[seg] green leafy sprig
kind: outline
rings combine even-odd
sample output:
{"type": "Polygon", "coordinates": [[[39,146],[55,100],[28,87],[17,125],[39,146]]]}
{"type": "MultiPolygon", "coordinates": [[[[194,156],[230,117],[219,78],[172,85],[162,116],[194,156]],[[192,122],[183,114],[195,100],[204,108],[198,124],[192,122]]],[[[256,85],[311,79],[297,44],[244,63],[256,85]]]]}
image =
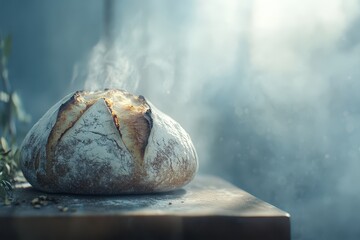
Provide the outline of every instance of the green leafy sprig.
{"type": "Polygon", "coordinates": [[[15,178],[17,174],[18,168],[18,151],[16,150],[11,150],[5,138],[1,137],[0,140],[0,196],[3,200],[5,205],[6,205],[10,204],[11,194],[12,187],[15,181],[15,178]]]}

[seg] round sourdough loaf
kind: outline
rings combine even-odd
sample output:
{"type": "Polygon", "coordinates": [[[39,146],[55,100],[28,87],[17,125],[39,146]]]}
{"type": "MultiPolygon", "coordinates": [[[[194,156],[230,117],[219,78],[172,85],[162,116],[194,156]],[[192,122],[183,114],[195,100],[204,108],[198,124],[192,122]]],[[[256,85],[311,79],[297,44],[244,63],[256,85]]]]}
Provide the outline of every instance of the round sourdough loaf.
{"type": "Polygon", "coordinates": [[[156,108],[142,96],[137,96],[122,90],[112,89],[92,92],[78,91],[65,97],[51,108],[32,128],[24,139],[20,151],[20,165],[25,177],[34,188],[44,191],[56,193],[98,194],[145,193],[169,191],[179,188],[190,182],[197,172],[198,164],[196,152],[190,137],[179,124],[156,108]]]}

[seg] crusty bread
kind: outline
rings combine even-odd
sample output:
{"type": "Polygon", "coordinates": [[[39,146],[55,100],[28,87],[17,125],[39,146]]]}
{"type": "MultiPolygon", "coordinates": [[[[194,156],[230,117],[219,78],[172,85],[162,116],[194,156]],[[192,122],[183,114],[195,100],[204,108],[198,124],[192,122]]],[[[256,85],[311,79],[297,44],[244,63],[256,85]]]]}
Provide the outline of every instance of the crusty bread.
{"type": "Polygon", "coordinates": [[[37,189],[48,192],[61,193],[94,194],[144,193],[169,191],[183,186],[192,180],[198,168],[198,162],[196,152],[190,137],[179,124],[156,108],[142,96],[136,96],[122,90],[113,89],[93,92],[79,91],[65,97],[51,108],[33,127],[26,136],[21,147],[20,165],[26,179],[37,189]]]}

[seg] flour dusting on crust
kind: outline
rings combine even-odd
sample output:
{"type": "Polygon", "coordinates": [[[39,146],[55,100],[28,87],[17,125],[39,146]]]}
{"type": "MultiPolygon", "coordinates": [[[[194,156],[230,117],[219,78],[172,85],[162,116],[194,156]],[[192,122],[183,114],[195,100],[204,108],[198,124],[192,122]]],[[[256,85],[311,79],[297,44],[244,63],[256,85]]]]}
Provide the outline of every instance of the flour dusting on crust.
{"type": "Polygon", "coordinates": [[[33,127],[26,136],[21,147],[20,165],[25,177],[36,188],[44,191],[55,192],[85,194],[109,194],[159,192],[172,190],[181,187],[191,181],[197,172],[198,164],[196,152],[190,137],[180,125],[168,116],[160,111],[142,96],[137,96],[122,90],[111,89],[109,90],[91,92],[79,91],[65,97],[51,108],[33,127]]]}

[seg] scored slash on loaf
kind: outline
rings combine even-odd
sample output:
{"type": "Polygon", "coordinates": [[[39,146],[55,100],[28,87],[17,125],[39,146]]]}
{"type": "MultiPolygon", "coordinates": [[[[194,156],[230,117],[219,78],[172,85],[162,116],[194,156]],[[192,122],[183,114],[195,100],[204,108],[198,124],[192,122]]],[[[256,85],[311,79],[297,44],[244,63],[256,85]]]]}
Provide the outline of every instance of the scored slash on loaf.
{"type": "Polygon", "coordinates": [[[198,170],[198,161],[195,149],[189,136],[179,124],[168,116],[160,111],[142,96],[133,95],[123,90],[108,89],[94,92],[79,91],[65,97],[56,104],[34,125],[25,138],[20,149],[20,165],[25,177],[33,187],[43,191],[56,193],[99,194],[144,193],[169,191],[182,187],[192,180],[198,170]]]}

